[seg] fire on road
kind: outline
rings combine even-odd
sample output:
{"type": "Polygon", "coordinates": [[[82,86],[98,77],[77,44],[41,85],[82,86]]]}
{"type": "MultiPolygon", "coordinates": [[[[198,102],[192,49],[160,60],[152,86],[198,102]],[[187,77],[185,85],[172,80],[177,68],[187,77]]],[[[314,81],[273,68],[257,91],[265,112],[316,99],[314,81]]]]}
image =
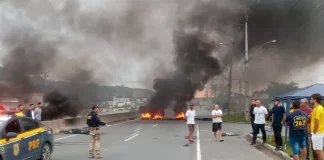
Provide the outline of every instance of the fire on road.
{"type": "MultiPolygon", "coordinates": [[[[160,113],[142,113],[141,115],[141,119],[144,120],[163,120],[163,115],[160,113]]],[[[179,112],[181,113],[175,113],[174,119],[179,120],[185,120],[185,113],[183,112],[179,112]]]]}

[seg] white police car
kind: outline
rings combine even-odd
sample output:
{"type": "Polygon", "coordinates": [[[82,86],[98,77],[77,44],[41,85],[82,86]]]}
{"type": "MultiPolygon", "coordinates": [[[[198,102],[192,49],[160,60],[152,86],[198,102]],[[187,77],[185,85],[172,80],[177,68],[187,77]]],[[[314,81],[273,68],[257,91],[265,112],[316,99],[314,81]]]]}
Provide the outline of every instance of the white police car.
{"type": "Polygon", "coordinates": [[[13,116],[15,117],[0,117],[0,160],[50,160],[54,145],[53,134],[53,130],[42,123],[33,119],[26,117],[19,117],[13,116]]]}

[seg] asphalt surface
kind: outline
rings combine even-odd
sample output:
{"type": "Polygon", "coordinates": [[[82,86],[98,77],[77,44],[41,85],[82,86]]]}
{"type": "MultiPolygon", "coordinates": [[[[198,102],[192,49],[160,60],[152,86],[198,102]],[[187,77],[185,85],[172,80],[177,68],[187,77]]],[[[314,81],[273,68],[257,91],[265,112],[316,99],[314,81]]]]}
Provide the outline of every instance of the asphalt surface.
{"type": "MultiPolygon", "coordinates": [[[[249,144],[244,138],[244,134],[250,133],[250,124],[240,124],[224,123],[223,128],[224,132],[229,132],[242,135],[238,136],[230,136],[224,137],[225,142],[214,141],[212,136],[211,127],[211,122],[207,121],[197,121],[195,129],[195,144],[188,145],[186,137],[188,133],[188,128],[184,121],[163,120],[163,121],[134,120],[134,121],[121,122],[102,129],[101,146],[101,151],[103,159],[122,160],[203,160],[236,160],[240,159],[259,160],[267,160],[273,159],[249,144]]],[[[57,135],[54,137],[55,141],[55,148],[52,156],[52,160],[88,160],[89,140],[89,135],[67,135],[57,135]]]]}

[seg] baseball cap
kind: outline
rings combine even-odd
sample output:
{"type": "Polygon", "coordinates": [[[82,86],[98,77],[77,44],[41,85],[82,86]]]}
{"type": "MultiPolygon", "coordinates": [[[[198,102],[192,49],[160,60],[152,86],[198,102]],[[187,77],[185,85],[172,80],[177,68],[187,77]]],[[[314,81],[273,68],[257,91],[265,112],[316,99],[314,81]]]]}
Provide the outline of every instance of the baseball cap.
{"type": "Polygon", "coordinates": [[[92,110],[96,110],[94,109],[99,108],[99,106],[97,105],[93,105],[92,108],[92,110]]]}
{"type": "Polygon", "coordinates": [[[308,99],[304,98],[299,101],[301,102],[308,103],[308,99]]]}

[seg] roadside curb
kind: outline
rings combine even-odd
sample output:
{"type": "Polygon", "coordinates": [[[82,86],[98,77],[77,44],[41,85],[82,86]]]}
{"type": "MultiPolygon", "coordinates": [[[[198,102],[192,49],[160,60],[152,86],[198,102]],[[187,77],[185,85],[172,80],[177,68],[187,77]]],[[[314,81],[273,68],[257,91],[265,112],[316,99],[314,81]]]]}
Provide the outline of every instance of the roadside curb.
{"type": "MultiPolygon", "coordinates": [[[[257,138],[256,143],[263,146],[267,149],[274,153],[275,154],[285,159],[286,160],[293,160],[293,158],[292,158],[286,153],[282,151],[276,151],[274,146],[271,145],[266,143],[267,144],[261,144],[264,142],[259,138],[257,138]]],[[[251,135],[253,134],[246,134],[246,136],[248,136],[250,138],[254,137],[251,135]]]]}

